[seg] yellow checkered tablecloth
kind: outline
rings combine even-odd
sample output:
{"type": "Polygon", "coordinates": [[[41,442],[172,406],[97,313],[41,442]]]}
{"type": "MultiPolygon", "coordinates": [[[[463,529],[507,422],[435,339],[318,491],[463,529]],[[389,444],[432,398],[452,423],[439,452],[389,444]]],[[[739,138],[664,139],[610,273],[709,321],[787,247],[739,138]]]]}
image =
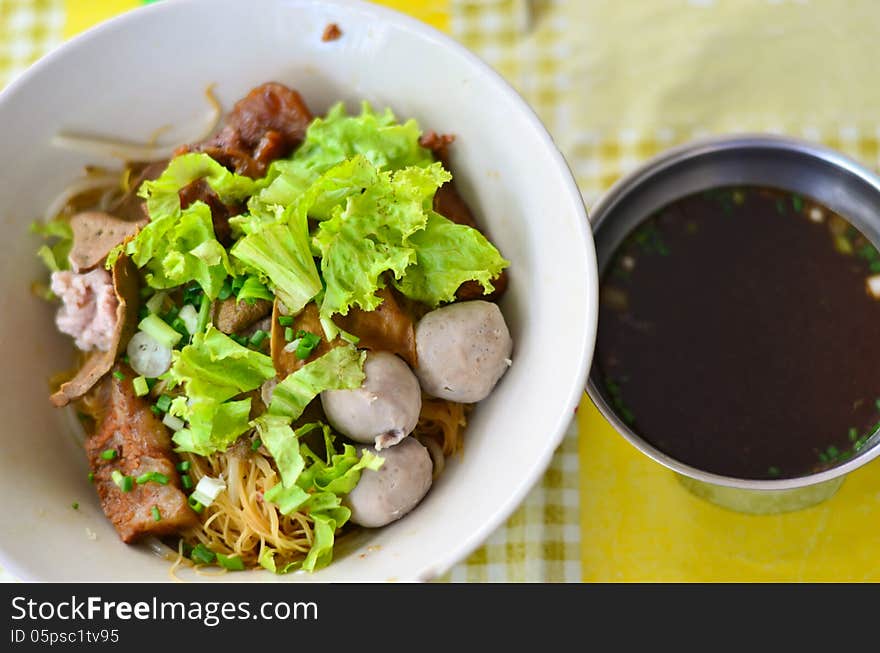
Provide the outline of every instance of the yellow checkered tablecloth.
{"type": "MultiPolygon", "coordinates": [[[[880,85],[873,84],[873,48],[880,35],[880,6],[873,0],[657,0],[645,3],[609,0],[382,0],[451,33],[502,73],[535,108],[568,160],[588,207],[618,178],[663,149],[702,135],[741,131],[781,132],[830,145],[874,168],[880,167],[880,85]]],[[[838,494],[820,506],[787,515],[751,516],[726,511],[689,495],[668,471],[641,455],[612,430],[586,398],[545,476],[510,520],[468,559],[452,569],[447,578],[456,581],[849,581],[880,581],[880,459],[849,476],[838,494]]],[[[138,0],[0,0],[0,86],[46,49],[99,20],[139,4],[138,0]]]]}

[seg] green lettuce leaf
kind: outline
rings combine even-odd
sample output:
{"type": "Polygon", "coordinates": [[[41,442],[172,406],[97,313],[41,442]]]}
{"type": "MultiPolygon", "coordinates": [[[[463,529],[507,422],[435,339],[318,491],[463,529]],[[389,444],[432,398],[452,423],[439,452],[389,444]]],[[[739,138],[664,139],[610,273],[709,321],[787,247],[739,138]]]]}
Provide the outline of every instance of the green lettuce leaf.
{"type": "Polygon", "coordinates": [[[439,186],[452,177],[438,162],[426,167],[411,167],[393,172],[379,172],[376,181],[362,192],[346,197],[345,207],[336,206],[330,219],[320,222],[313,239],[315,246],[321,253],[321,269],[326,287],[320,310],[321,319],[329,319],[334,314],[346,315],[352,306],[358,306],[366,311],[374,310],[382,300],[374,294],[385,285],[382,276],[388,271],[400,280],[408,266],[416,262],[416,251],[408,242],[409,237],[425,227],[433,196],[439,186]]]}
{"type": "MultiPolygon", "coordinates": [[[[354,446],[345,444],[341,453],[336,453],[335,439],[329,427],[322,423],[310,423],[294,431],[284,416],[264,415],[254,420],[262,441],[275,460],[282,480],[263,494],[265,499],[276,504],[283,515],[299,510],[307,513],[313,522],[314,537],[312,546],[300,568],[310,571],[326,566],[331,561],[336,531],[350,519],[350,509],[342,505],[342,496],[355,488],[364,469],[378,469],[384,460],[368,451],[359,456],[354,446]],[[319,428],[323,430],[326,456],[322,458],[311,451],[308,446],[300,441],[303,436],[319,428]]],[[[297,564],[292,564],[279,571],[275,566],[273,552],[264,553],[266,557],[264,567],[276,573],[284,573],[297,564]]]]}
{"type": "Polygon", "coordinates": [[[67,220],[56,219],[48,222],[36,221],[31,224],[30,231],[50,241],[39,248],[37,253],[50,272],[54,272],[71,268],[68,256],[73,244],[73,235],[71,226],[67,220]]]}
{"type": "Polygon", "coordinates": [[[365,377],[363,370],[366,352],[357,350],[353,345],[343,345],[335,348],[289,375],[275,387],[268,411],[270,415],[285,417],[289,421],[298,419],[309,403],[324,390],[360,388],[365,377]]]}
{"type": "Polygon", "coordinates": [[[177,451],[190,451],[204,456],[217,451],[223,451],[241,435],[250,428],[249,417],[251,406],[250,398],[219,403],[211,399],[199,398],[190,405],[177,405],[172,408],[171,413],[189,421],[188,425],[174,434],[173,440],[177,446],[177,451]]]}
{"type": "Polygon", "coordinates": [[[173,438],[180,451],[190,451],[202,455],[225,450],[228,445],[249,428],[250,399],[227,401],[242,393],[256,389],[266,380],[274,376],[275,372],[270,357],[242,346],[210,325],[205,332],[195,334],[192,343],[173,354],[172,366],[164,377],[172,388],[183,384],[186,398],[172,402],[171,413],[188,421],[187,427],[176,432],[173,438]]]}
{"type": "Polygon", "coordinates": [[[244,269],[256,271],[262,280],[270,282],[275,293],[293,315],[297,313],[322,289],[321,280],[312,255],[308,231],[308,221],[305,215],[296,216],[290,211],[285,211],[277,219],[256,217],[245,224],[246,235],[239,239],[229,252],[233,257],[244,264],[244,269]]]}
{"type": "Polygon", "coordinates": [[[424,230],[414,233],[409,240],[416,253],[416,262],[407,268],[402,279],[393,279],[394,286],[406,296],[434,307],[442,303],[454,301],[457,289],[466,281],[473,280],[479,282],[487,294],[495,289],[491,282],[509,263],[489,241],[477,230],[465,225],[459,225],[431,210],[424,230]]]}
{"type": "Polygon", "coordinates": [[[139,197],[145,198],[149,217],[153,220],[166,216],[173,216],[180,212],[180,204],[179,191],[194,181],[203,179],[224,203],[238,202],[254,194],[261,186],[263,182],[232,173],[205,153],[189,153],[175,157],[157,179],[143,182],[138,191],[139,197]]]}
{"type": "MultiPolygon", "coordinates": [[[[223,202],[233,202],[242,200],[257,191],[260,182],[230,172],[206,154],[191,153],[174,158],[157,179],[143,182],[137,194],[146,200],[150,221],[124,248],[139,268],[146,268],[145,278],[149,286],[157,289],[172,288],[196,280],[211,300],[216,298],[227,275],[234,273],[226,252],[215,236],[210,207],[199,200],[182,211],[178,192],[192,181],[203,179],[223,202]]],[[[118,254],[119,249],[108,256],[107,266],[111,266],[118,254]]]]}
{"type": "Polygon", "coordinates": [[[233,272],[226,251],[215,238],[210,208],[202,202],[195,202],[183,211],[151,220],[124,248],[138,268],[146,268],[145,279],[150,287],[158,289],[173,288],[195,280],[210,298],[216,298],[227,275],[233,272]]]}
{"type": "Polygon", "coordinates": [[[316,118],[309,127],[304,141],[291,158],[272,163],[267,174],[268,184],[253,201],[265,204],[289,205],[302,195],[321,174],[345,160],[362,154],[373,166],[381,170],[394,170],[412,166],[426,166],[434,161],[430,150],[419,145],[421,131],[416,121],[411,120],[399,125],[391,109],[376,114],[367,102],[363,102],[360,116],[348,116],[342,103],[335,104],[324,118],[316,118]]]}

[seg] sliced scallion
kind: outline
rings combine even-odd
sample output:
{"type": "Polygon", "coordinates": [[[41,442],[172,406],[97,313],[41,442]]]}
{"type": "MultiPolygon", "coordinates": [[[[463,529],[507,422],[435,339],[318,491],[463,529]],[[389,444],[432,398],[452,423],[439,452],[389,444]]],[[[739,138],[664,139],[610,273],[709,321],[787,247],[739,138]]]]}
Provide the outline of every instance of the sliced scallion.
{"type": "Polygon", "coordinates": [[[166,413],[162,421],[165,425],[174,431],[179,431],[184,428],[185,424],[183,420],[176,416],[166,413]]]}
{"type": "Polygon", "coordinates": [[[232,571],[243,571],[245,568],[244,564],[240,556],[236,555],[232,556],[227,556],[217,552],[216,556],[218,564],[225,569],[232,571]]]}
{"type": "Polygon", "coordinates": [[[144,396],[148,394],[150,389],[146,379],[144,376],[138,376],[133,379],[133,386],[136,396],[140,397],[144,396]]]}
{"type": "Polygon", "coordinates": [[[194,561],[204,564],[212,564],[216,558],[216,554],[203,544],[199,542],[193,549],[189,557],[194,561]]]}
{"type": "Polygon", "coordinates": [[[157,315],[151,313],[138,324],[140,330],[148,334],[158,342],[163,345],[170,348],[177,344],[181,339],[183,335],[175,330],[157,315]]]}
{"type": "Polygon", "coordinates": [[[157,409],[163,412],[167,412],[171,405],[172,401],[171,397],[163,394],[157,400],[155,405],[157,409]]]}
{"type": "Polygon", "coordinates": [[[150,471],[144,473],[137,477],[136,482],[140,485],[150,482],[154,482],[163,485],[168,484],[169,480],[168,476],[162,473],[154,471],[150,471]]]}

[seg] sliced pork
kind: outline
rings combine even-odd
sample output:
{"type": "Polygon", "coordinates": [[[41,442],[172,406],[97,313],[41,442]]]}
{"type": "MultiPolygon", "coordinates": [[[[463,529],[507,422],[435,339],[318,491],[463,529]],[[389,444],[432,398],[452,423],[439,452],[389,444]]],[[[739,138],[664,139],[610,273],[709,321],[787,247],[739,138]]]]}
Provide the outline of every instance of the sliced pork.
{"type": "Polygon", "coordinates": [[[165,535],[178,532],[197,523],[197,516],[188,505],[181,487],[168,430],[151,410],[147,401],[135,395],[132,384],[135,373],[127,366],[117,365],[115,371],[120,373],[107,375],[96,388],[89,404],[95,407],[96,430],[86,441],[86,452],[94,477],[94,481],[103,509],[124,542],[131,543],[147,535],[165,535]],[[163,475],[141,483],[136,482],[139,476],[152,473],[163,475]],[[114,481],[114,472],[120,473],[114,481]]]}
{"type": "Polygon", "coordinates": [[[78,348],[83,351],[110,351],[116,324],[116,312],[119,304],[115,294],[111,275],[106,269],[99,268],[86,273],[78,273],[70,271],[57,271],[51,275],[51,290],[61,299],[62,304],[56,316],[56,325],[60,331],[73,337],[78,348]]]}

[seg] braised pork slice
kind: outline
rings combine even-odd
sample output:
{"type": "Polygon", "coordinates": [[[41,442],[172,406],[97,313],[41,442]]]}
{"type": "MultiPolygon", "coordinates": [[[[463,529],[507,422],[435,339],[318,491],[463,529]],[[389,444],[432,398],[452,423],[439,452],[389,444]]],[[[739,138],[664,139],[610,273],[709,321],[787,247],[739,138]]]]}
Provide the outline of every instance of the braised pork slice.
{"type": "MultiPolygon", "coordinates": [[[[414,368],[416,364],[416,348],[412,318],[402,307],[395,292],[387,287],[378,291],[377,295],[384,300],[374,311],[365,311],[353,307],[346,316],[336,315],[332,319],[340,328],[358,337],[358,348],[374,351],[387,351],[398,355],[414,368]]],[[[294,351],[288,351],[284,348],[289,344],[285,338],[286,328],[277,321],[280,314],[277,301],[272,316],[271,341],[271,354],[278,378],[283,379],[303,366],[328,352],[332,347],[346,345],[340,337],[331,342],[326,340],[319,316],[319,309],[316,303],[309,303],[295,318],[291,328],[294,334],[301,330],[312,333],[321,337],[320,343],[305,360],[298,359],[294,351]]]]}
{"type": "Polygon", "coordinates": [[[193,151],[204,152],[236,173],[256,178],[263,176],[269,163],[290,153],[303,139],[312,116],[299,93],[278,83],[268,83],[256,87],[235,105],[229,113],[221,130],[205,142],[183,147],[176,154],[193,151]]]}
{"type": "Polygon", "coordinates": [[[270,314],[273,306],[272,302],[262,299],[256,300],[252,303],[237,300],[234,296],[214,303],[213,322],[220,331],[227,334],[237,334],[247,329],[270,314]]]}
{"type": "Polygon", "coordinates": [[[189,506],[181,487],[168,430],[151,410],[148,401],[136,396],[131,382],[136,375],[130,367],[119,364],[115,368],[121,375],[107,374],[94,391],[94,401],[88,402],[96,407],[96,430],[86,441],[86,452],[103,509],[124,542],[131,543],[147,535],[161,536],[178,532],[197,523],[197,516],[189,506]],[[167,484],[152,480],[139,484],[136,479],[149,471],[167,476],[167,484]],[[125,480],[119,484],[112,478],[115,470],[125,477],[132,477],[130,491],[124,491],[125,480]]]}

